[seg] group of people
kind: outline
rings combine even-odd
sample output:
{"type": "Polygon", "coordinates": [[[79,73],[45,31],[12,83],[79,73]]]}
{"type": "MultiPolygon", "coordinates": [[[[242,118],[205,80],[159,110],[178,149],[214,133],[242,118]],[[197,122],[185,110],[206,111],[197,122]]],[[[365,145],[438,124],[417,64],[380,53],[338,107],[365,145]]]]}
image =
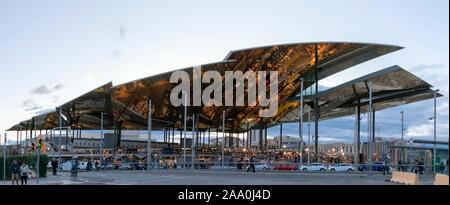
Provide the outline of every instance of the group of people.
{"type": "Polygon", "coordinates": [[[19,185],[19,177],[21,181],[21,185],[27,184],[28,175],[30,171],[30,170],[27,164],[24,161],[19,167],[19,165],[16,160],[13,160],[13,161],[10,167],[11,171],[11,173],[12,185],[17,184],[15,185],[19,185]]]}

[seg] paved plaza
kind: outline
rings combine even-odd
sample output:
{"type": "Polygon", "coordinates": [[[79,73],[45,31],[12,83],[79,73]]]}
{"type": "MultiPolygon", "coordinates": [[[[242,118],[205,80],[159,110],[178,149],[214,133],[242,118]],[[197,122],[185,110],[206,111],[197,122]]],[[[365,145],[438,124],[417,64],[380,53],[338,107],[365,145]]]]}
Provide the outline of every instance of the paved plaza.
{"type": "MultiPolygon", "coordinates": [[[[397,185],[388,181],[391,177],[391,175],[386,176],[379,173],[370,174],[364,173],[320,173],[282,172],[264,172],[248,173],[244,171],[196,170],[154,170],[150,171],[142,170],[105,170],[96,172],[79,172],[75,180],[70,178],[70,172],[61,172],[58,176],[54,176],[49,173],[47,178],[41,178],[39,184],[44,185],[397,185]]],[[[434,180],[434,175],[428,174],[424,174],[419,176],[419,181],[421,185],[432,185],[434,180]]],[[[29,184],[36,184],[36,179],[31,179],[29,184]]]]}

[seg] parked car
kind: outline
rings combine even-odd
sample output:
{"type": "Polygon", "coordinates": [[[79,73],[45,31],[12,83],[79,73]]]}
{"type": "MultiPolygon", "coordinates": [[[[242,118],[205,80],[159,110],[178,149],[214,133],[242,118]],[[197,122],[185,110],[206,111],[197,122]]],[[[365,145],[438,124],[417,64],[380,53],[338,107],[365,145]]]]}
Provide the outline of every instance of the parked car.
{"type": "Polygon", "coordinates": [[[305,171],[326,171],[327,169],[326,165],[323,163],[312,163],[309,165],[302,165],[300,168],[300,170],[305,171]]]}
{"type": "Polygon", "coordinates": [[[120,164],[118,169],[121,170],[127,170],[128,168],[130,163],[122,163],[120,164]]]}
{"type": "MultiPolygon", "coordinates": [[[[86,169],[88,162],[89,161],[84,161],[82,162],[78,165],[78,169],[86,169]]],[[[91,163],[92,165],[93,167],[93,163],[91,163]]]]}
{"type": "Polygon", "coordinates": [[[113,164],[107,164],[105,165],[101,165],[100,168],[102,169],[106,169],[111,170],[116,168],[117,167],[113,164]]]}
{"type": "MultiPolygon", "coordinates": [[[[263,163],[265,164],[256,164],[255,166],[255,170],[271,170],[271,165],[267,163],[263,163]]],[[[247,171],[250,167],[248,164],[246,167],[246,169],[247,171]]]]}
{"type": "Polygon", "coordinates": [[[278,171],[279,170],[288,170],[293,171],[297,170],[297,166],[294,164],[283,164],[281,165],[276,165],[274,168],[274,170],[278,171]]]}
{"type": "Polygon", "coordinates": [[[383,163],[384,162],[379,161],[378,162],[374,162],[372,165],[364,164],[360,165],[358,168],[359,171],[366,171],[370,170],[375,171],[383,171],[384,166],[383,163]]]}
{"type": "Polygon", "coordinates": [[[140,170],[146,170],[147,168],[147,164],[145,163],[138,163],[137,165],[137,169],[140,170]]]}
{"type": "Polygon", "coordinates": [[[177,167],[176,163],[174,162],[169,162],[167,166],[167,168],[172,169],[176,169],[177,167]]]}
{"type": "Polygon", "coordinates": [[[345,163],[343,164],[337,164],[331,165],[328,167],[328,171],[348,171],[346,172],[354,171],[354,167],[350,164],[345,164],[345,163]]]}
{"type": "Polygon", "coordinates": [[[138,168],[138,163],[134,162],[130,163],[127,164],[127,169],[130,170],[137,170],[138,168]]]}

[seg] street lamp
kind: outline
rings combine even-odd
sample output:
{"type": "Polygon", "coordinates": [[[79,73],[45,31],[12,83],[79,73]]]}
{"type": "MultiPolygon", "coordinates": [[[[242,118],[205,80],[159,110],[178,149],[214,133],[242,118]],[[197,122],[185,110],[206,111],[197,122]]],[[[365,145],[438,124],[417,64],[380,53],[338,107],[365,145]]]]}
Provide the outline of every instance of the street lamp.
{"type": "Polygon", "coordinates": [[[433,121],[434,125],[434,146],[433,150],[434,154],[433,152],[434,157],[433,162],[433,169],[435,174],[436,172],[436,102],[437,92],[440,90],[438,89],[434,91],[434,116],[432,118],[434,122],[433,121]]]}

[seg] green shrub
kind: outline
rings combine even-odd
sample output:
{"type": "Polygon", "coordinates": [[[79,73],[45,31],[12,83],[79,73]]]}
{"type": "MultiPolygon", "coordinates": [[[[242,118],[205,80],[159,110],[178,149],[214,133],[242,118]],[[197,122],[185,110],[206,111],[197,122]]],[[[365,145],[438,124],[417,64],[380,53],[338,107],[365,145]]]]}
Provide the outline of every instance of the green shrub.
{"type": "MultiPolygon", "coordinates": [[[[7,180],[11,179],[10,166],[12,164],[13,160],[16,160],[19,166],[24,162],[30,167],[30,169],[36,170],[36,166],[37,156],[38,155],[32,154],[28,155],[19,155],[7,156],[6,159],[6,178],[7,180]]],[[[41,178],[46,177],[48,160],[49,160],[47,155],[40,155],[39,172],[39,177],[41,178]]],[[[0,156],[0,179],[3,180],[3,166],[4,160],[3,156],[0,156]]]]}

